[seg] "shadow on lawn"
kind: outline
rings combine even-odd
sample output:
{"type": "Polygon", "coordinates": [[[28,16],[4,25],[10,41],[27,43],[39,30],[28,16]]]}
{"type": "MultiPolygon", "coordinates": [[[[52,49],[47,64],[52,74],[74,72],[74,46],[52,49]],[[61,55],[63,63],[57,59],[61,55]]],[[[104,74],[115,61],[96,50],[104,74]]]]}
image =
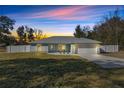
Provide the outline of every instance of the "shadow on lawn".
{"type": "Polygon", "coordinates": [[[107,80],[107,73],[96,65],[92,63],[86,62],[80,59],[41,59],[31,58],[29,59],[18,59],[12,60],[0,61],[0,87],[111,87],[113,86],[111,81],[107,80]]]}

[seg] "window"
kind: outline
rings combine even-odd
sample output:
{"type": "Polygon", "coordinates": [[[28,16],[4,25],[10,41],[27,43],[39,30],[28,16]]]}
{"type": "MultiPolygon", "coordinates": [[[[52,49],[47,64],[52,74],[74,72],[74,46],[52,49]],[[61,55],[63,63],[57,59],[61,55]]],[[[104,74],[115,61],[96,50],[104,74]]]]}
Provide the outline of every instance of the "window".
{"type": "Polygon", "coordinates": [[[62,50],[66,50],[66,46],[64,45],[61,46],[62,50]]]}
{"type": "Polygon", "coordinates": [[[50,45],[50,49],[53,49],[55,47],[52,45],[50,45]]]}
{"type": "Polygon", "coordinates": [[[49,48],[49,52],[56,52],[57,50],[56,45],[55,44],[51,44],[47,47],[49,48]]]}

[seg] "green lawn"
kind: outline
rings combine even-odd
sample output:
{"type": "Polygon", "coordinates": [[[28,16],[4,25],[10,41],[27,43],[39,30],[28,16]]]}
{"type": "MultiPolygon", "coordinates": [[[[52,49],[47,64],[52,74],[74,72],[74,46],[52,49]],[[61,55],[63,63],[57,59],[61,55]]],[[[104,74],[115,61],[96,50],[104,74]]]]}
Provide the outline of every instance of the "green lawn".
{"type": "Polygon", "coordinates": [[[16,53],[10,54],[4,53],[0,53],[0,87],[11,87],[15,88],[16,87],[124,87],[124,68],[118,69],[103,69],[100,67],[88,61],[77,56],[57,55],[51,55],[39,53],[16,53]]]}

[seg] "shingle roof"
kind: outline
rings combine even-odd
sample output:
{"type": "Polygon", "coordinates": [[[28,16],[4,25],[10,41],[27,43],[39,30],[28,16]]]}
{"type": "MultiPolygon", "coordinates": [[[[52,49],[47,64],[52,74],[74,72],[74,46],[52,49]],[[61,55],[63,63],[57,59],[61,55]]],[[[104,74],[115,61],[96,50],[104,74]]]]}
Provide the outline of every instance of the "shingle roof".
{"type": "Polygon", "coordinates": [[[100,42],[95,40],[84,38],[76,38],[72,36],[55,36],[51,37],[44,39],[31,42],[31,43],[40,44],[47,44],[52,43],[56,44],[61,43],[67,44],[76,43],[102,43],[100,42]]]}

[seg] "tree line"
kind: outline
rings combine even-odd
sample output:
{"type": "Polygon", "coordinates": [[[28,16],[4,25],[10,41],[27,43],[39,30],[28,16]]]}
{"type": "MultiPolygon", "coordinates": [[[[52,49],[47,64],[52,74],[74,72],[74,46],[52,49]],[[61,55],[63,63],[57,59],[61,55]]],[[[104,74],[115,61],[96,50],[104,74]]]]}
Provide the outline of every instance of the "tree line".
{"type": "Polygon", "coordinates": [[[115,10],[117,11],[114,11],[114,13],[110,13],[109,15],[104,17],[100,22],[93,26],[93,28],[92,30],[89,26],[85,26],[81,27],[80,25],[77,25],[75,29],[74,36],[78,38],[87,38],[96,40],[100,41],[104,44],[109,44],[118,45],[121,47],[119,48],[124,48],[124,18],[119,15],[119,10],[115,10]]]}
{"type": "Polygon", "coordinates": [[[14,37],[11,32],[14,28],[14,26],[16,22],[16,21],[6,16],[0,16],[0,43],[4,43],[5,45],[18,44],[28,44],[28,43],[33,41],[36,40],[42,39],[48,37],[44,34],[43,34],[42,30],[38,29],[34,29],[32,28],[27,26],[23,26],[23,25],[18,27],[16,31],[17,35],[18,38],[14,37]]]}

